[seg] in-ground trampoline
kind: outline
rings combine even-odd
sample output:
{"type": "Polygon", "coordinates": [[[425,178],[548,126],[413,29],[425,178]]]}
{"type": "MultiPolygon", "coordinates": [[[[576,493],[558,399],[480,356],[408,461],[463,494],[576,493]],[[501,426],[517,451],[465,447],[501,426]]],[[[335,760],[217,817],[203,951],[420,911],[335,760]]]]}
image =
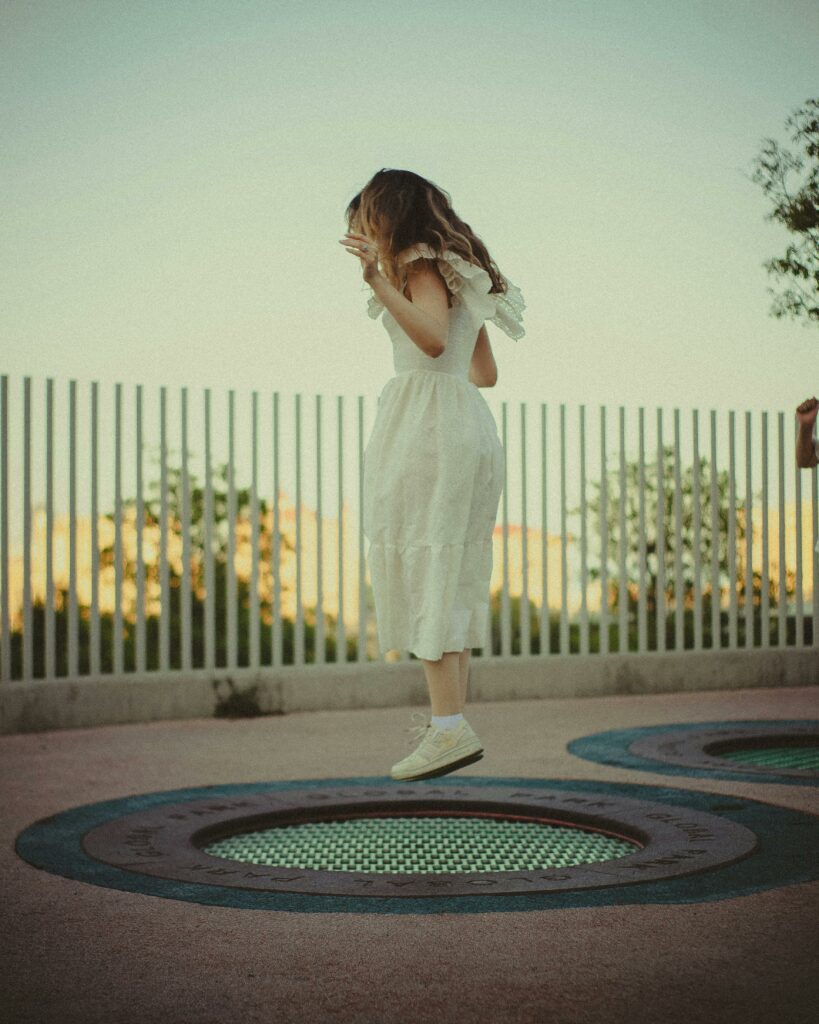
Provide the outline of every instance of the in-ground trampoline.
{"type": "Polygon", "coordinates": [[[819,720],[743,720],[699,723],[683,723],[610,730],[574,739],[566,748],[576,756],[603,764],[656,773],[809,786],[819,785],[819,720]]]}
{"type": "Polygon", "coordinates": [[[92,884],[168,898],[250,909],[302,912],[449,913],[536,910],[618,903],[693,902],[720,899],[816,878],[819,871],[813,852],[819,847],[819,818],[752,800],[689,790],[567,779],[443,777],[409,784],[370,778],[268,782],[149,793],[74,808],[32,824],[17,837],[16,850],[23,859],[43,869],[92,884]]]}

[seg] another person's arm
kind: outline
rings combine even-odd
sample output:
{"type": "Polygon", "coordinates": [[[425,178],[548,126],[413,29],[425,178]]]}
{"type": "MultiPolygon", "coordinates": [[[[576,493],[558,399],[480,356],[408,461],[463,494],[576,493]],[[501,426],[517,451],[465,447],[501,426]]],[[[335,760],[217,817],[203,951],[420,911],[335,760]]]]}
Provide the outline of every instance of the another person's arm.
{"type": "Polygon", "coordinates": [[[796,456],[797,466],[801,468],[811,468],[819,465],[819,457],[817,453],[817,445],[814,436],[817,414],[819,410],[819,401],[815,396],[802,403],[797,407],[798,431],[796,442],[796,456]]]}

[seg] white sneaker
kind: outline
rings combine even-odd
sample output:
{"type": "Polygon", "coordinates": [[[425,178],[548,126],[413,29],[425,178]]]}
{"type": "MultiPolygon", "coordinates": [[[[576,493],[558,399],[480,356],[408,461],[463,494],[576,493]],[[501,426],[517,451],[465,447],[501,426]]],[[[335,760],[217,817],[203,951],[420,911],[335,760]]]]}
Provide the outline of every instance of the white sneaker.
{"type": "Polygon", "coordinates": [[[455,729],[441,730],[430,724],[414,726],[412,730],[424,735],[416,751],[391,767],[391,777],[396,780],[403,781],[433,777],[449,773],[482,758],[484,750],[477,736],[465,718],[455,729]]]}

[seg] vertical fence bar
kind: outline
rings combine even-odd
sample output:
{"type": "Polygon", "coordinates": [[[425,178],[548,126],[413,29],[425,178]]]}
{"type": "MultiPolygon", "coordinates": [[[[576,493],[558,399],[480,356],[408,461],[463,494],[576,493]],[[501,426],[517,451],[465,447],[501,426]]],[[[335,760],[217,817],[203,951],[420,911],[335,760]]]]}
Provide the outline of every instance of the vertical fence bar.
{"type": "Polygon", "coordinates": [[[654,627],[656,650],[665,650],[665,479],[665,455],[662,445],[662,410],[657,406],[657,508],[656,512],[657,550],[657,586],[655,606],[655,620],[654,627]]]}
{"type": "Polygon", "coordinates": [[[580,653],[589,654],[589,621],[587,596],[588,582],[587,553],[587,520],[586,497],[586,462],[585,439],[585,405],[581,404],[579,408],[580,422],[580,475],[581,497],[581,608],[580,635],[580,653]]]}
{"type": "Polygon", "coordinates": [[[145,582],[145,573],[143,547],[144,519],[143,476],[143,386],[139,383],[136,387],[136,505],[135,531],[136,553],[136,603],[137,607],[136,632],[136,670],[144,673],[146,666],[145,582]]]}
{"type": "Polygon", "coordinates": [[[812,617],[812,644],[814,648],[819,647],[819,607],[817,603],[819,599],[819,586],[816,579],[819,574],[819,553],[816,548],[819,531],[819,484],[818,475],[815,466],[809,474],[811,493],[812,517],[812,538],[811,542],[812,558],[812,588],[811,595],[812,617]]]}
{"type": "Polygon", "coordinates": [[[720,539],[718,503],[717,434],[716,410],[710,410],[711,467],[710,482],[711,516],[711,589],[712,649],[721,649],[722,644],[721,629],[721,595],[719,553],[720,539]]]}
{"type": "Polygon", "coordinates": [[[27,375],[24,379],[24,416],[23,517],[23,680],[30,681],[33,677],[33,609],[31,572],[32,574],[32,495],[31,450],[32,427],[31,416],[31,377],[27,375]]]}
{"type": "Polygon", "coordinates": [[[522,583],[519,604],[520,653],[530,655],[531,651],[529,589],[528,570],[528,532],[526,454],[526,404],[524,400],[520,403],[521,471],[521,500],[522,504],[521,525],[521,575],[522,583]]]}
{"type": "Polygon", "coordinates": [[[625,408],[621,405],[619,409],[619,531],[620,535],[619,552],[619,567],[618,600],[619,609],[618,622],[618,653],[629,650],[628,597],[626,574],[626,556],[628,541],[626,526],[626,485],[625,442],[625,408]]]}
{"type": "Polygon", "coordinates": [[[363,472],[364,464],[364,396],[358,395],[358,505],[359,509],[358,524],[358,602],[359,606],[358,621],[357,662],[361,663],[367,660],[367,610],[366,567],[364,547],[363,520],[362,514],[364,499],[363,472]]]}
{"type": "Polygon", "coordinates": [[[251,447],[251,552],[251,574],[249,604],[250,623],[249,636],[250,651],[249,656],[250,667],[258,668],[260,664],[260,611],[259,588],[259,515],[258,480],[258,393],[253,389],[251,397],[251,430],[252,434],[251,447]]]}
{"type": "Polygon", "coordinates": [[[227,393],[227,668],[232,669],[239,665],[239,657],[238,642],[239,632],[236,626],[236,501],[235,466],[235,393],[232,388],[227,393]]]}
{"type": "Polygon", "coordinates": [[[117,382],[115,388],[115,552],[114,556],[115,566],[115,601],[113,669],[115,675],[121,675],[124,670],[122,590],[123,580],[122,480],[122,384],[117,382]]]}
{"type": "Polygon", "coordinates": [[[323,539],[322,478],[322,437],[321,394],[316,394],[315,414],[316,418],[316,491],[317,495],[316,518],[316,596],[314,639],[314,664],[322,664],[326,663],[323,583],[323,539]]]}
{"type": "Polygon", "coordinates": [[[502,585],[500,607],[500,654],[505,657],[511,655],[511,614],[509,594],[509,553],[508,534],[509,530],[508,513],[508,459],[509,451],[507,421],[507,408],[508,404],[505,400],[502,404],[502,444],[504,452],[504,480],[502,494],[502,585]]]}
{"type": "Polygon", "coordinates": [[[205,545],[204,558],[205,593],[205,668],[213,670],[216,664],[215,655],[215,581],[213,539],[214,503],[212,476],[211,430],[211,397],[210,388],[204,388],[204,395],[205,471],[204,492],[204,541],[205,545]]]}
{"type": "Polygon", "coordinates": [[[779,411],[778,416],[778,445],[779,525],[779,585],[778,610],[778,628],[777,647],[784,647],[787,643],[787,585],[786,568],[785,493],[784,413],[779,411]]]}
{"type": "Polygon", "coordinates": [[[528,535],[527,502],[526,447],[526,404],[524,400],[520,405],[521,417],[521,498],[522,502],[521,533],[522,587],[520,602],[520,654],[531,655],[530,612],[528,566],[528,535]]]}
{"type": "Polygon", "coordinates": [[[280,518],[280,496],[279,419],[279,393],[274,391],[272,411],[273,447],[273,536],[271,554],[271,565],[273,576],[273,601],[271,629],[272,633],[272,664],[278,666],[283,665],[283,633],[282,610],[281,563],[282,544],[280,518]]]}
{"type": "Polygon", "coordinates": [[[53,429],[54,407],[54,381],[49,377],[46,382],[46,569],[45,622],[45,679],[52,680],[55,676],[55,616],[53,550],[54,513],[53,504],[53,429]]]}
{"type": "Polygon", "coordinates": [[[347,659],[346,644],[346,635],[344,614],[344,522],[343,485],[344,448],[343,407],[343,395],[337,395],[337,440],[338,512],[337,545],[338,550],[337,569],[338,592],[337,603],[338,614],[336,626],[336,662],[346,663],[347,659]]]}
{"type": "Polygon", "coordinates": [[[762,411],[762,423],[762,493],[761,497],[762,505],[761,601],[761,630],[760,643],[763,648],[770,648],[770,614],[769,573],[768,476],[768,425],[767,412],[762,411]]]}
{"type": "Polygon", "coordinates": [[[91,477],[90,481],[91,527],[90,531],[91,553],[91,609],[90,632],[90,674],[95,677],[101,673],[101,636],[100,621],[99,576],[100,568],[98,486],[99,463],[98,452],[98,427],[99,411],[98,382],[94,381],[91,385],[91,477]]]}
{"type": "Polygon", "coordinates": [[[794,645],[800,647],[804,645],[804,610],[803,587],[802,552],[802,505],[801,470],[794,457],[792,462],[794,474],[795,489],[794,493],[795,501],[795,612],[795,628],[794,645]]]}
{"type": "Polygon", "coordinates": [[[566,403],[560,403],[560,471],[561,493],[561,606],[560,629],[560,654],[569,653],[570,643],[568,608],[568,576],[567,553],[567,497],[566,474],[566,403]]]}
{"type": "Polygon", "coordinates": [[[542,591],[540,615],[540,654],[547,654],[551,653],[548,584],[548,525],[547,478],[548,474],[547,465],[547,403],[541,403],[541,533],[542,537],[541,554],[541,571],[542,591]]]}
{"type": "Polygon", "coordinates": [[[701,651],[703,647],[702,598],[701,524],[701,493],[698,415],[698,410],[693,408],[692,413],[693,477],[693,515],[694,537],[694,650],[701,651]]]}
{"type": "Polygon", "coordinates": [[[2,421],[0,425],[0,555],[2,578],[2,589],[0,593],[0,602],[2,606],[2,626],[0,640],[2,644],[2,659],[0,663],[0,680],[7,681],[11,680],[12,671],[11,660],[11,626],[9,606],[10,595],[9,576],[9,549],[8,526],[9,507],[8,408],[8,375],[4,373],[0,379],[0,402],[2,406],[2,421]]]}
{"type": "Polygon", "coordinates": [[[656,617],[655,629],[656,633],[656,650],[666,651],[665,557],[666,537],[665,514],[664,459],[663,434],[663,416],[661,407],[657,407],[657,514],[657,552],[656,617]]]}
{"type": "Polygon", "coordinates": [[[182,571],[180,585],[181,652],[180,657],[181,667],[186,670],[192,668],[192,598],[191,575],[192,560],[191,543],[191,507],[188,438],[188,388],[183,386],[180,391],[181,441],[181,484],[180,507],[180,528],[182,535],[182,571]]]}
{"type": "Polygon", "coordinates": [[[295,443],[296,508],[296,610],[294,660],[294,665],[301,666],[305,663],[305,635],[302,592],[302,510],[301,487],[301,394],[295,394],[295,416],[296,430],[295,443]]]}
{"type": "Polygon", "coordinates": [[[235,389],[230,389],[228,393],[228,466],[227,563],[226,585],[227,593],[226,609],[227,617],[227,667],[232,668],[238,667],[237,589],[237,584],[235,560],[236,551],[237,511],[235,477],[235,389]]]}
{"type": "Polygon", "coordinates": [[[77,504],[76,485],[77,469],[76,465],[77,445],[77,415],[76,380],[69,380],[69,566],[68,645],[68,661],[67,670],[69,677],[75,678],[79,675],[78,638],[78,608],[77,591],[78,583],[77,560],[77,504]]]}
{"type": "MultiPolygon", "coordinates": [[[[491,581],[487,591],[489,601],[486,615],[484,621],[482,633],[483,637],[480,647],[480,656],[484,658],[491,657],[493,653],[492,648],[492,610],[491,581]]],[[[494,532],[492,538],[493,549],[493,569],[497,559],[494,559],[494,532]]]]}
{"type": "MultiPolygon", "coordinates": [[[[769,571],[768,535],[768,414],[763,412],[762,417],[762,576],[760,604],[761,635],[760,642],[763,647],[771,647],[771,590],[768,577],[769,571]]],[[[780,482],[779,497],[781,510],[784,497],[783,454],[780,449],[780,482]]],[[[781,531],[779,548],[780,556],[779,563],[782,568],[785,563],[785,534],[781,531]]],[[[781,644],[782,629],[779,634],[781,644]]],[[[780,521],[780,531],[782,526],[780,521]]]]}
{"type": "Polygon", "coordinates": [[[752,648],[754,644],[754,601],[752,556],[753,522],[752,458],[751,436],[752,432],[751,412],[746,410],[745,421],[746,449],[745,453],[746,461],[746,522],[745,585],[744,609],[745,631],[745,648],[752,648]]]}
{"type": "Polygon", "coordinates": [[[640,406],[638,410],[638,472],[638,514],[639,518],[638,537],[639,566],[638,593],[638,651],[642,653],[646,652],[648,648],[647,639],[647,597],[646,593],[647,553],[645,531],[646,516],[645,503],[646,482],[645,477],[645,438],[644,407],[640,406]]]}
{"type": "Polygon", "coordinates": [[[171,619],[168,544],[169,521],[168,504],[168,463],[166,386],[161,386],[160,391],[160,444],[161,454],[160,477],[160,569],[161,603],[159,628],[160,646],[160,669],[167,672],[170,667],[170,625],[171,619]]]}
{"type": "Polygon", "coordinates": [[[729,485],[728,538],[729,611],[729,639],[728,646],[731,650],[737,647],[737,584],[736,561],[736,478],[735,455],[735,410],[729,410],[729,485]]]}
{"type": "Polygon", "coordinates": [[[604,404],[600,409],[600,452],[601,458],[600,481],[600,532],[601,536],[600,585],[599,654],[607,654],[609,650],[608,579],[608,498],[607,475],[606,434],[606,408],[604,404]]]}
{"type": "Polygon", "coordinates": [[[685,645],[684,626],[685,595],[682,554],[682,503],[680,425],[680,408],[674,408],[674,499],[675,533],[675,581],[674,594],[675,616],[675,651],[682,651],[685,645]]]}

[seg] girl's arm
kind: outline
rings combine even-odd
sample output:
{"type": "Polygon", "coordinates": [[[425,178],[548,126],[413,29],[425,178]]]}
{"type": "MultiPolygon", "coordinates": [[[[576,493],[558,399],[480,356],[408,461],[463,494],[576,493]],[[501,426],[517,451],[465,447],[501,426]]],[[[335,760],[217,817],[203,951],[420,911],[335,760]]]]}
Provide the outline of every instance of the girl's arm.
{"type": "Polygon", "coordinates": [[[430,260],[413,261],[412,269],[408,271],[408,287],[412,298],[408,299],[380,273],[374,274],[368,282],[378,298],[390,312],[398,324],[425,355],[436,358],[444,352],[447,344],[449,315],[447,289],[439,270],[430,260]]]}
{"type": "Polygon", "coordinates": [[[494,387],[497,382],[497,367],[495,362],[485,324],[483,324],[478,335],[471,361],[469,375],[469,380],[478,387],[494,387]]]}

